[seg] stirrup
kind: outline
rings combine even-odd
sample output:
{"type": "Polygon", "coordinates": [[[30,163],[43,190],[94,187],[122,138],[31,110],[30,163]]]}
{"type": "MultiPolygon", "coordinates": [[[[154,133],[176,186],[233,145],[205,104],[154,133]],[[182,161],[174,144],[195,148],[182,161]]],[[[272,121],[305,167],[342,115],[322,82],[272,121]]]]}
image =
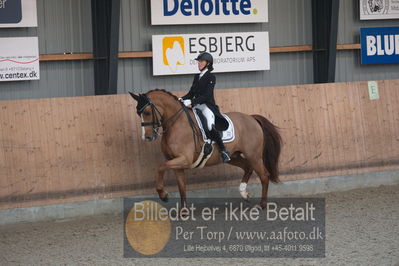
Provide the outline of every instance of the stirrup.
{"type": "Polygon", "coordinates": [[[228,152],[224,150],[225,151],[221,151],[221,155],[224,163],[231,161],[231,160],[230,156],[228,152]]]}

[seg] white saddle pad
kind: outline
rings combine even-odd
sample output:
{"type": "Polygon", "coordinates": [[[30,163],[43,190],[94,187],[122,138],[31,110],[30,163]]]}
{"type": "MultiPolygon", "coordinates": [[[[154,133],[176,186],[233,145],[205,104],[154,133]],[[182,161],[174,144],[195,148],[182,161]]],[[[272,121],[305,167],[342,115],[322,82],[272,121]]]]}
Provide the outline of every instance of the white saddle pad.
{"type": "MultiPolygon", "coordinates": [[[[223,131],[223,135],[222,139],[224,143],[226,143],[234,141],[235,138],[234,125],[232,121],[226,114],[222,114],[226,119],[228,121],[229,125],[227,130],[223,131]]],[[[197,121],[197,123],[200,129],[202,135],[205,142],[209,140],[208,139],[205,133],[203,126],[199,117],[196,112],[193,112],[197,121]]]]}

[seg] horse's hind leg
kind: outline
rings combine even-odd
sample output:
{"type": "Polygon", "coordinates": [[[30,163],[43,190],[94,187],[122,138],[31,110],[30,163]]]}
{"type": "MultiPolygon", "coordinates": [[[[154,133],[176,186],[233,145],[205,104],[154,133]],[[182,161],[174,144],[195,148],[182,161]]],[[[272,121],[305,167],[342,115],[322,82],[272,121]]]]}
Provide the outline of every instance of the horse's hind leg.
{"type": "Polygon", "coordinates": [[[253,166],[254,170],[259,177],[261,181],[262,187],[262,193],[260,205],[263,209],[264,208],[267,206],[267,198],[269,182],[269,173],[265,166],[264,165],[262,158],[258,159],[254,162],[250,164],[253,166]]]}
{"type": "Polygon", "coordinates": [[[244,170],[244,174],[241,181],[239,188],[239,190],[240,194],[243,199],[248,200],[249,198],[249,194],[246,189],[248,181],[251,176],[253,172],[253,168],[252,168],[247,160],[248,159],[242,158],[239,154],[237,157],[233,157],[229,164],[242,168],[244,170]]]}

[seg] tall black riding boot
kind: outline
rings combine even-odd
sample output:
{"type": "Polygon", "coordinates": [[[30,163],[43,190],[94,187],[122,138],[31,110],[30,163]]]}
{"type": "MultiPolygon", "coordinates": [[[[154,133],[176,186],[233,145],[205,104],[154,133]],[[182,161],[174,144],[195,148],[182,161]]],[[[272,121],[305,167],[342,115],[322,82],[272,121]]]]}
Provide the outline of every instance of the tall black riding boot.
{"type": "Polygon", "coordinates": [[[222,137],[219,131],[213,126],[211,132],[210,130],[210,134],[213,141],[214,140],[218,146],[219,150],[221,154],[222,159],[224,163],[229,162],[231,159],[229,154],[228,151],[226,151],[224,144],[222,140],[222,137]]]}

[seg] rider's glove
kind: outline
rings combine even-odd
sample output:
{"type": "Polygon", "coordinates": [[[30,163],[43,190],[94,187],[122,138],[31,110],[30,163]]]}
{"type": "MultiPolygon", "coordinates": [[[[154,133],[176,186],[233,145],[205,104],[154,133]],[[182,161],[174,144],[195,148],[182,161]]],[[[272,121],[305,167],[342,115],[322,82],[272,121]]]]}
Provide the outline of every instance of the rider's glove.
{"type": "Polygon", "coordinates": [[[190,106],[191,105],[191,101],[189,98],[188,100],[184,100],[183,103],[186,107],[190,106]]]}

